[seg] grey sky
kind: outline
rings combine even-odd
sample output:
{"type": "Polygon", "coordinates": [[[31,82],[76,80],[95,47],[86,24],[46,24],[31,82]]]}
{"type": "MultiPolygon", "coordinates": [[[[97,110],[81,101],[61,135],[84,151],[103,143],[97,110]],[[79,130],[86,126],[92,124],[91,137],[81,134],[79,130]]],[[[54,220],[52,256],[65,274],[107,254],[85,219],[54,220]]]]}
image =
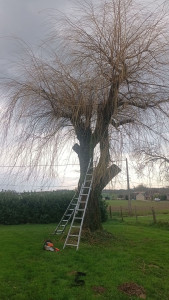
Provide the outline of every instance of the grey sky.
{"type": "Polygon", "coordinates": [[[43,37],[44,31],[43,24],[44,26],[44,20],[47,14],[47,10],[57,9],[63,11],[67,11],[72,4],[72,0],[28,0],[30,1],[22,0],[0,0],[0,33],[3,37],[3,35],[15,35],[29,42],[34,42],[39,39],[43,37]]]}
{"type": "Polygon", "coordinates": [[[65,12],[70,10],[73,5],[73,1],[69,0],[28,0],[30,1],[22,0],[0,0],[0,66],[1,74],[8,74],[10,67],[10,62],[14,61],[16,56],[19,52],[19,48],[17,43],[15,42],[14,37],[24,40],[28,45],[34,46],[38,45],[42,39],[44,39],[47,32],[47,17],[49,13],[57,9],[65,12]]]}

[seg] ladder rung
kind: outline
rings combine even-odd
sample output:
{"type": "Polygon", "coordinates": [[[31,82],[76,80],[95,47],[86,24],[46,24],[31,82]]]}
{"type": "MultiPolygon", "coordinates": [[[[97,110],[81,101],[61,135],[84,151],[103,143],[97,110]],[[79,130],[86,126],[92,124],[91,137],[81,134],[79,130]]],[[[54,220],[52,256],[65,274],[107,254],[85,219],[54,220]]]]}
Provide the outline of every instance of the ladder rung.
{"type": "Polygon", "coordinates": [[[79,219],[79,220],[83,218],[81,217],[76,217],[73,219],[79,219]]]}
{"type": "Polygon", "coordinates": [[[76,211],[84,211],[84,209],[78,209],[80,208],[76,209],[76,211]]]}
{"type": "Polygon", "coordinates": [[[87,195],[89,194],[81,194],[81,196],[87,195]]]}
{"type": "Polygon", "coordinates": [[[71,214],[67,214],[69,215],[65,215],[67,216],[71,216],[71,214]]]}
{"type": "Polygon", "coordinates": [[[78,237],[80,235],[69,235],[69,237],[78,237]]]}
{"type": "Polygon", "coordinates": [[[74,225],[71,227],[75,227],[79,228],[81,226],[79,225],[74,225]]]}
{"type": "Polygon", "coordinates": [[[68,209],[72,211],[75,209],[68,209]]]}
{"type": "Polygon", "coordinates": [[[62,222],[67,222],[69,220],[62,220],[62,222]]]}
{"type": "Polygon", "coordinates": [[[77,247],[77,243],[76,245],[74,244],[65,244],[69,246],[73,246],[77,247]]]}

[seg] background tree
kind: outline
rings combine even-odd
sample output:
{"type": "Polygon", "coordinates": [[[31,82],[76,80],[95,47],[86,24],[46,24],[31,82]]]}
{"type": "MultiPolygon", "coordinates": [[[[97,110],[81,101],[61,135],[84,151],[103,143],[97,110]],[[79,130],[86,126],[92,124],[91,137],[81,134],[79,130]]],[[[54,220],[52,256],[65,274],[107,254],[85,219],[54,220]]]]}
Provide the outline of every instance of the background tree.
{"type": "Polygon", "coordinates": [[[131,0],[112,0],[108,1],[101,1],[99,5],[95,5],[91,2],[85,2],[77,9],[76,14],[70,17],[60,14],[56,16],[56,22],[49,37],[36,54],[30,49],[25,49],[26,56],[22,62],[22,68],[14,79],[7,81],[6,86],[8,92],[5,116],[7,133],[14,122],[18,132],[16,160],[22,158],[28,160],[32,166],[37,165],[38,161],[46,154],[46,161],[52,165],[57,157],[58,150],[66,140],[74,141],[73,149],[78,155],[80,166],[80,173],[79,186],[83,179],[90,159],[96,158],[96,151],[99,157],[98,164],[94,171],[94,180],[86,217],[85,225],[92,230],[100,229],[101,227],[98,199],[104,187],[119,173],[120,169],[114,162],[122,151],[127,149],[127,144],[139,143],[140,138],[148,141],[150,135],[160,135],[158,120],[166,117],[165,110],[168,106],[169,92],[168,80],[169,54],[168,31],[168,17],[164,5],[152,10],[140,6],[131,0]]]}
{"type": "Polygon", "coordinates": [[[163,143],[159,145],[157,141],[154,142],[153,145],[144,147],[143,145],[140,149],[136,149],[135,154],[136,160],[138,161],[136,169],[138,170],[136,171],[142,174],[144,171],[148,169],[150,171],[148,172],[156,173],[160,181],[161,180],[164,185],[164,180],[167,183],[169,179],[169,166],[168,145],[168,138],[164,141],[163,139],[163,143]]]}

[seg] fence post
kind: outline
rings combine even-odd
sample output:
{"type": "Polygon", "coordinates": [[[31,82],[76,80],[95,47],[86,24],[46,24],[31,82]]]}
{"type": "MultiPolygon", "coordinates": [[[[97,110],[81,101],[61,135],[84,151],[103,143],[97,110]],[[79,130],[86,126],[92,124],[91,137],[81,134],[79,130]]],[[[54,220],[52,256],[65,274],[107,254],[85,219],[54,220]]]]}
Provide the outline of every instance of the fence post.
{"type": "Polygon", "coordinates": [[[154,208],[152,206],[152,209],[153,221],[155,225],[157,222],[156,218],[156,214],[154,208]]]}
{"type": "Polygon", "coordinates": [[[109,206],[109,211],[110,219],[112,219],[112,208],[113,207],[109,206]]]}
{"type": "Polygon", "coordinates": [[[138,221],[137,210],[135,205],[135,211],[136,223],[138,221]]]}
{"type": "Polygon", "coordinates": [[[121,220],[124,221],[123,218],[123,214],[122,207],[120,207],[120,210],[121,220]]]}

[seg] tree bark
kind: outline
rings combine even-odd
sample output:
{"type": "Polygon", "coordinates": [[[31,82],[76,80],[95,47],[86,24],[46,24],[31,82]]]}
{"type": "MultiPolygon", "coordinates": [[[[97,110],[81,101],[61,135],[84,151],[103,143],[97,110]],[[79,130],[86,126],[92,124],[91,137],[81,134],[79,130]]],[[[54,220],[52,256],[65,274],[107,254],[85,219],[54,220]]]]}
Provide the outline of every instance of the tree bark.
{"type": "Polygon", "coordinates": [[[101,230],[102,229],[101,216],[99,204],[99,200],[101,196],[101,191],[99,187],[95,187],[91,192],[89,199],[88,204],[84,221],[84,225],[83,228],[88,229],[91,231],[101,230]]]}
{"type": "Polygon", "coordinates": [[[113,165],[106,169],[106,171],[104,175],[100,178],[100,182],[97,181],[98,176],[97,173],[97,167],[94,173],[94,176],[92,190],[89,199],[88,205],[84,222],[84,228],[88,228],[91,231],[100,230],[102,229],[101,216],[99,204],[99,199],[100,201],[102,191],[107,184],[121,171],[119,167],[114,164],[113,165]]]}

